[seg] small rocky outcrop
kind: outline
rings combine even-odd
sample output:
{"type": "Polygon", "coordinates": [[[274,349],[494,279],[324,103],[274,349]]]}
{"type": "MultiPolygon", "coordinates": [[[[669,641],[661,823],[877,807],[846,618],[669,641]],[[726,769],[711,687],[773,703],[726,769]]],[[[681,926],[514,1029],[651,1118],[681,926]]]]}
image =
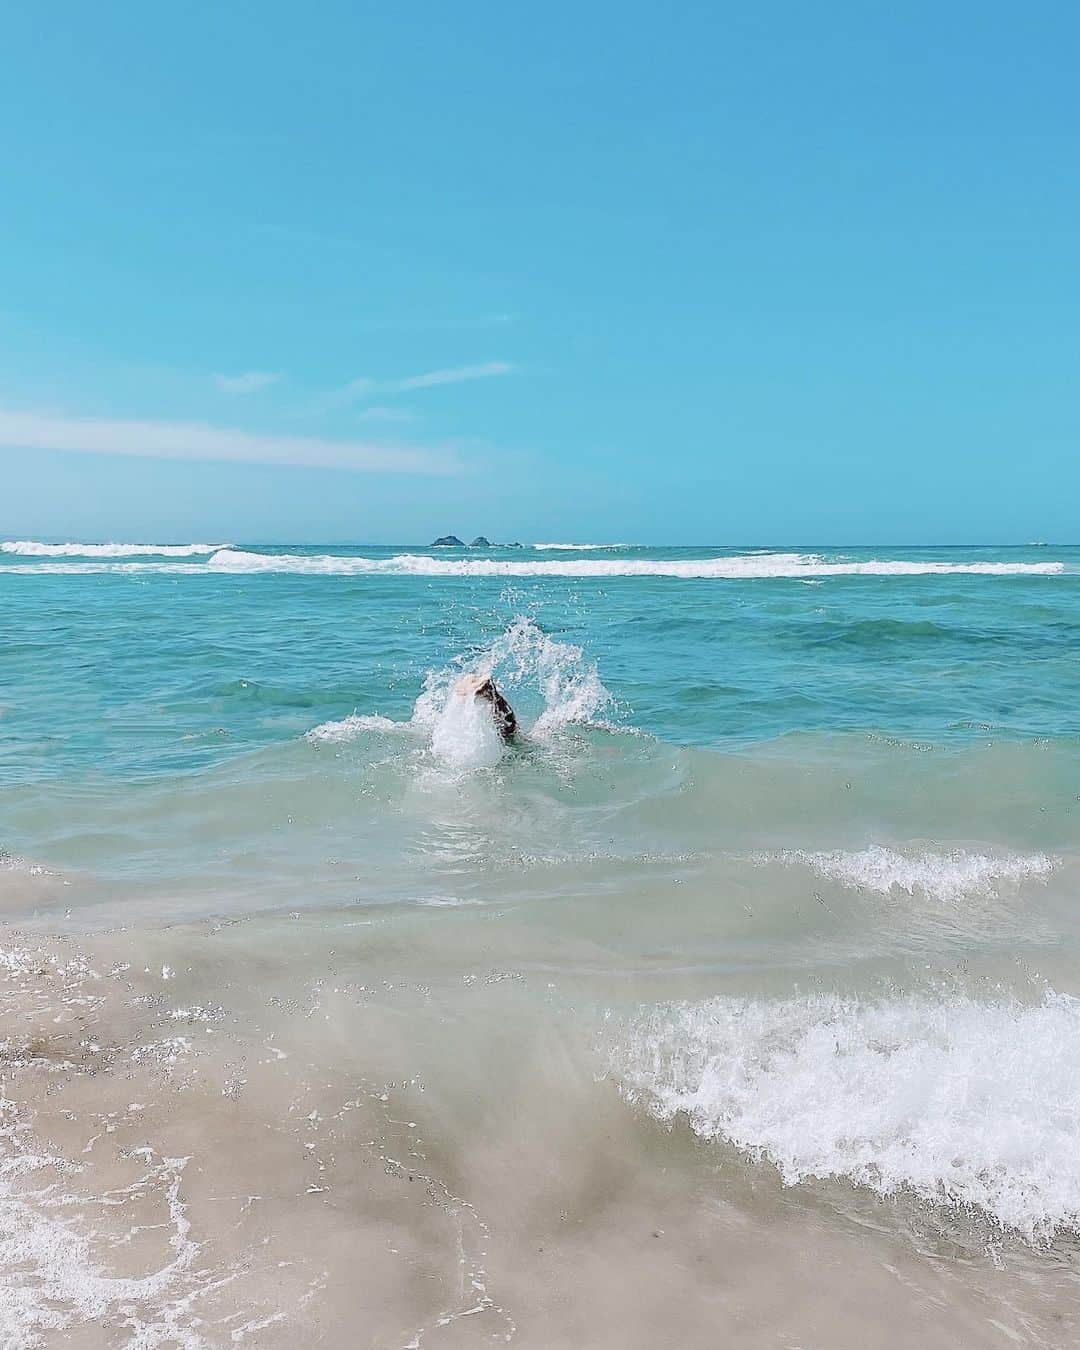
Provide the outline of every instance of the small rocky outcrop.
{"type": "Polygon", "coordinates": [[[492,544],[487,538],[482,535],[478,535],[471,543],[468,547],[473,548],[491,548],[492,544]]]}
{"type": "Polygon", "coordinates": [[[465,546],[462,540],[456,536],[451,534],[437,538],[429,547],[463,547],[465,546]]]}

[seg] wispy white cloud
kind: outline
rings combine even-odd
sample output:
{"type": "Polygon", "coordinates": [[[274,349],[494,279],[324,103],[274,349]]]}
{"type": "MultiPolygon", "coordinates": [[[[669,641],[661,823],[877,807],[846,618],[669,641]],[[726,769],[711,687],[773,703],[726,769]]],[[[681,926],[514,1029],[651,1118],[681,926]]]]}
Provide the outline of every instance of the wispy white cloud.
{"type": "Polygon", "coordinates": [[[192,460],[208,460],[351,469],[356,471],[420,474],[453,474],[462,468],[450,452],[294,436],[277,436],[206,424],[147,420],[120,420],[72,417],[39,411],[15,411],[0,408],[0,447],[192,460]]]}
{"type": "Polygon", "coordinates": [[[278,382],[281,378],[280,373],[257,371],[251,371],[233,375],[216,374],[214,378],[219,390],[231,394],[248,394],[257,392],[278,382]]]}
{"type": "Polygon", "coordinates": [[[437,370],[410,377],[393,382],[391,386],[396,392],[405,392],[435,386],[452,384],[509,374],[514,368],[511,363],[497,361],[475,365],[437,370]]]}
{"type": "Polygon", "coordinates": [[[317,406],[324,411],[341,407],[379,395],[395,395],[437,386],[449,385],[511,374],[515,369],[514,365],[502,360],[467,366],[441,369],[392,380],[376,380],[366,377],[357,378],[319,400],[317,406]]]}

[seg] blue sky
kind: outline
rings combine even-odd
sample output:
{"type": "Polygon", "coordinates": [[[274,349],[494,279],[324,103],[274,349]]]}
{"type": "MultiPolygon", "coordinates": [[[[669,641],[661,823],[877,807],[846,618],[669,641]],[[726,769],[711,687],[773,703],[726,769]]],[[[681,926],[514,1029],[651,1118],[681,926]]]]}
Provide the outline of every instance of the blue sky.
{"type": "Polygon", "coordinates": [[[3,20],[0,181],[0,534],[39,537],[423,542],[434,533],[666,542],[869,542],[1074,540],[1080,483],[1079,12],[1067,4],[626,4],[465,5],[73,3],[9,6],[3,20]]]}

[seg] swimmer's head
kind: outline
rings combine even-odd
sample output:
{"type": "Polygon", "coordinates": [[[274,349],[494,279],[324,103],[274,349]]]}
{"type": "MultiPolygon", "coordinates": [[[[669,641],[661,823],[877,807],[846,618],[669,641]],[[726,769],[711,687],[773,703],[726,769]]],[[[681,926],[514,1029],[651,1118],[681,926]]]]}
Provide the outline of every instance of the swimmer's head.
{"type": "Polygon", "coordinates": [[[490,674],[470,673],[462,676],[456,681],[453,687],[453,693],[463,697],[480,697],[490,700],[494,699],[495,689],[490,674]]]}
{"type": "Polygon", "coordinates": [[[456,697],[482,699],[491,705],[491,711],[500,734],[505,742],[509,742],[517,732],[517,721],[513,709],[496,687],[490,674],[476,673],[461,675],[454,685],[451,693],[456,697]]]}

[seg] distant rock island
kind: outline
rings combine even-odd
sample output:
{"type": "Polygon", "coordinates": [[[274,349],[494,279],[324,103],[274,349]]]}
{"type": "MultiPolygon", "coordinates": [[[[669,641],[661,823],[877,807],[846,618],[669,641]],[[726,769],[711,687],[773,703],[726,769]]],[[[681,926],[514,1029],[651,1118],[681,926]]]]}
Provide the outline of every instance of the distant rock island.
{"type": "Polygon", "coordinates": [[[493,544],[489,539],[482,535],[478,535],[468,546],[456,535],[450,534],[436,539],[428,546],[434,548],[438,547],[457,548],[519,548],[523,546],[518,542],[499,544],[493,544]]]}

